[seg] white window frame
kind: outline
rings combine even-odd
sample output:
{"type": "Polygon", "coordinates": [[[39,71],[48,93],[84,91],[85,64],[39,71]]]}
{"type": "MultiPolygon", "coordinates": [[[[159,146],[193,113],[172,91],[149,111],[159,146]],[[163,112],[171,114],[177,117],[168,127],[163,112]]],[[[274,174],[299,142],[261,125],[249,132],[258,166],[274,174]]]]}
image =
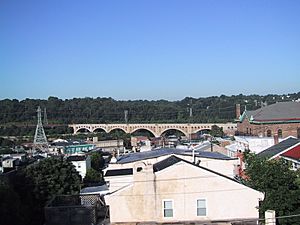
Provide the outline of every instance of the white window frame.
{"type": "Polygon", "coordinates": [[[207,203],[207,199],[205,198],[197,198],[196,203],[196,216],[199,217],[207,217],[208,212],[207,208],[208,210],[207,203]],[[204,200],[205,202],[205,215],[198,215],[198,200],[204,200]]]}
{"type": "Polygon", "coordinates": [[[174,203],[173,199],[163,199],[162,202],[162,214],[164,219],[170,219],[174,218],[174,210],[175,212],[174,207],[174,203]],[[168,201],[171,202],[172,206],[172,215],[171,217],[165,216],[165,208],[164,204],[165,205],[164,203],[168,201]]]}

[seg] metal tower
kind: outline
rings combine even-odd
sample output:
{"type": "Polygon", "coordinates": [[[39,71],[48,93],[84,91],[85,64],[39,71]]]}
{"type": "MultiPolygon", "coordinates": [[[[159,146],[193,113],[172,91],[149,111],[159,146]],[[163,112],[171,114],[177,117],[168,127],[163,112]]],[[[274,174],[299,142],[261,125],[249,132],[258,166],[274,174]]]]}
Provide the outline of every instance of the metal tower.
{"type": "Polygon", "coordinates": [[[36,150],[47,151],[48,149],[48,144],[46,136],[43,128],[41,114],[41,109],[39,105],[37,111],[38,121],[35,133],[34,140],[34,147],[36,150]]]}

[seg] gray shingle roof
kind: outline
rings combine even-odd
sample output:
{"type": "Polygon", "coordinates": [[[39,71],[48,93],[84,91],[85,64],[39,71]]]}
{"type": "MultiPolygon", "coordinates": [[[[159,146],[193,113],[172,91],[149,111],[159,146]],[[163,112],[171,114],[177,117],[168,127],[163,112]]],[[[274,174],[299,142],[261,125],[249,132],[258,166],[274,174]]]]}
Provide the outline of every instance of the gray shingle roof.
{"type": "Polygon", "coordinates": [[[105,177],[112,176],[117,176],[128,175],[132,175],[133,173],[133,169],[131,168],[128,168],[124,169],[119,169],[107,170],[105,174],[105,177]]]}
{"type": "Polygon", "coordinates": [[[161,161],[154,164],[153,167],[153,171],[156,172],[160,171],[173,165],[181,161],[189,164],[199,168],[210,172],[228,179],[241,184],[238,180],[232,178],[225,175],[212,170],[193,163],[183,159],[177,157],[173,155],[161,161]]]}
{"type": "MultiPolygon", "coordinates": [[[[190,150],[186,151],[186,150],[171,148],[163,148],[159,149],[145,152],[132,153],[124,155],[119,158],[118,157],[117,163],[122,164],[127,163],[154,158],[156,158],[167,155],[192,155],[192,151],[190,150]]],[[[210,158],[222,160],[232,160],[233,158],[227,156],[217,152],[213,152],[195,151],[195,156],[200,157],[206,158],[210,158]]]]}
{"type": "Polygon", "coordinates": [[[287,120],[291,120],[300,119],[300,102],[280,102],[252,111],[246,111],[246,114],[250,120],[251,116],[252,116],[254,121],[266,121],[287,120]]]}
{"type": "Polygon", "coordinates": [[[259,153],[258,155],[262,157],[271,158],[276,155],[289,148],[300,142],[300,139],[298,139],[290,137],[285,140],[282,141],[275,145],[274,145],[267,149],[259,153]]]}

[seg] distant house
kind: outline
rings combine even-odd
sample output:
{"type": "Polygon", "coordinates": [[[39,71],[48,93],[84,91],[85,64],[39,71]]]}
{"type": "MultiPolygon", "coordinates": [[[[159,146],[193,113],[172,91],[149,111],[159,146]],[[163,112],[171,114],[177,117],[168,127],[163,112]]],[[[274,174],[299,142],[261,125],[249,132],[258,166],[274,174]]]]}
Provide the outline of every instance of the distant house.
{"type": "Polygon", "coordinates": [[[110,206],[110,220],[111,224],[133,224],[137,223],[142,224],[149,223],[154,224],[169,223],[190,224],[222,222],[222,223],[247,220],[248,221],[253,221],[255,225],[259,215],[258,211],[259,201],[264,199],[263,194],[242,184],[231,178],[219,173],[173,155],[163,160],[153,164],[149,164],[142,162],[137,162],[133,168],[133,182],[125,187],[110,194],[105,196],[106,203],[110,206]]]}
{"type": "Polygon", "coordinates": [[[202,166],[220,173],[233,178],[236,174],[236,167],[239,163],[239,159],[229,157],[217,152],[192,151],[190,150],[188,151],[180,149],[170,148],[162,148],[160,149],[137,153],[132,153],[124,155],[117,159],[116,163],[111,163],[104,171],[104,179],[109,183],[109,187],[110,191],[114,191],[127,185],[132,182],[133,176],[133,169],[134,165],[138,162],[142,162],[148,164],[153,164],[163,160],[167,158],[172,155],[174,155],[185,160],[199,164],[202,166]]]}
{"type": "Polygon", "coordinates": [[[0,171],[4,173],[7,172],[11,171],[15,169],[16,169],[16,167],[20,165],[20,159],[16,158],[13,158],[9,156],[7,157],[5,157],[0,160],[2,161],[0,165],[1,165],[1,167],[0,171]]]}
{"type": "Polygon", "coordinates": [[[269,137],[273,137],[273,136],[281,138],[281,137],[286,138],[284,137],[292,136],[300,138],[300,102],[280,102],[252,111],[245,110],[239,118],[237,126],[237,130],[240,135],[249,135],[269,137]]]}
{"type": "Polygon", "coordinates": [[[76,170],[78,171],[82,178],[82,180],[85,176],[88,169],[91,168],[91,159],[89,155],[88,156],[82,155],[72,155],[74,156],[69,156],[67,159],[67,161],[69,161],[74,165],[76,170]]]}
{"type": "Polygon", "coordinates": [[[63,153],[66,155],[72,155],[85,154],[85,153],[90,151],[95,148],[95,145],[93,144],[80,144],[76,145],[69,145],[64,147],[63,153]]]}
{"type": "Polygon", "coordinates": [[[296,170],[296,169],[300,168],[300,139],[297,139],[293,137],[289,137],[281,142],[265,150],[258,154],[259,156],[264,157],[270,159],[282,158],[292,163],[292,168],[296,170]]]}

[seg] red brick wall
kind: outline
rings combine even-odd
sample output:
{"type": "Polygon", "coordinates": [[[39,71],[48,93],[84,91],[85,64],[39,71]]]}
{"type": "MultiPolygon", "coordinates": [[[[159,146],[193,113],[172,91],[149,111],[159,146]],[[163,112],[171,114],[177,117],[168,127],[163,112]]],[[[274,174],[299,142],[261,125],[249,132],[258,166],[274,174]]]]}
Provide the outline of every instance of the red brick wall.
{"type": "Polygon", "coordinates": [[[242,123],[238,123],[237,126],[237,130],[240,135],[246,135],[263,136],[267,137],[267,130],[271,130],[271,136],[274,136],[275,132],[277,135],[278,130],[281,129],[282,131],[282,137],[284,138],[290,136],[298,137],[297,136],[297,129],[300,129],[300,123],[279,124],[262,124],[258,125],[254,124],[250,124],[248,120],[244,119],[242,123]],[[248,134],[247,131],[247,127],[248,129],[248,134]],[[250,132],[250,128],[251,130],[251,135],[250,132]]]}

